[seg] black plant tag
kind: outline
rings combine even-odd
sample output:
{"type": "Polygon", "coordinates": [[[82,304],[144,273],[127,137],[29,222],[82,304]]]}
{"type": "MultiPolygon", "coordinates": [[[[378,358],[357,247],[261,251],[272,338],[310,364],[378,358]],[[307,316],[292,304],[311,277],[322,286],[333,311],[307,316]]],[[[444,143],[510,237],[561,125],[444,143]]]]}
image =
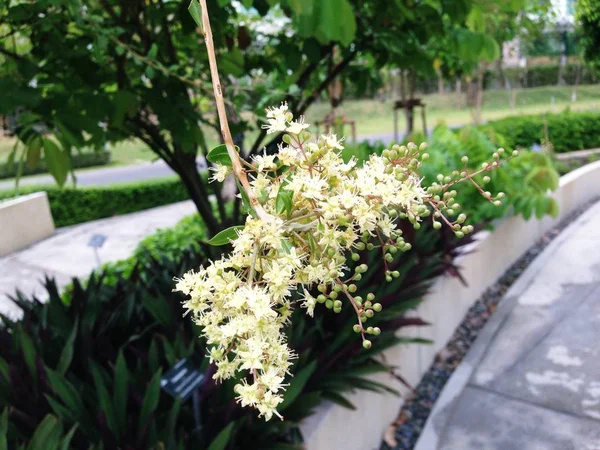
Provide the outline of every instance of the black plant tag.
{"type": "Polygon", "coordinates": [[[170,395],[175,398],[179,396],[184,403],[203,383],[205,378],[205,373],[195,363],[186,357],[176,363],[173,367],[169,369],[161,379],[161,388],[170,395]]]}

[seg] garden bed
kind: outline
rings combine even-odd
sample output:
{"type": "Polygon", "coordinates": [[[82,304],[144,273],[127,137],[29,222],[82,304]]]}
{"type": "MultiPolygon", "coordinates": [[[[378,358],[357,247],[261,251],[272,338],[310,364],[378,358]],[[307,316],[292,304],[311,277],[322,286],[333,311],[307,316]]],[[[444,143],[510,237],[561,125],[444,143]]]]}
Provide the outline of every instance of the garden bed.
{"type": "MultiPolygon", "coordinates": [[[[432,345],[407,346],[399,345],[384,352],[386,363],[399,367],[404,378],[413,386],[418,384],[431,365],[439,351],[443,349],[475,301],[523,254],[523,250],[528,248],[567,216],[600,194],[600,162],[595,162],[561,177],[559,189],[553,194],[561,209],[558,217],[527,221],[519,217],[511,217],[497,222],[493,232],[479,232],[474,243],[467,247],[457,261],[466,286],[456,277],[441,277],[436,280],[431,291],[417,309],[415,314],[433,325],[414,329],[414,336],[434,340],[432,345]]],[[[322,404],[313,416],[303,422],[301,427],[307,449],[342,448],[355,449],[369,449],[378,447],[385,431],[397,416],[402,401],[397,397],[364,391],[358,391],[348,398],[357,407],[357,411],[351,411],[332,403],[322,404]]],[[[378,375],[376,380],[387,383],[405,393],[410,392],[398,380],[389,375],[378,375]]]]}

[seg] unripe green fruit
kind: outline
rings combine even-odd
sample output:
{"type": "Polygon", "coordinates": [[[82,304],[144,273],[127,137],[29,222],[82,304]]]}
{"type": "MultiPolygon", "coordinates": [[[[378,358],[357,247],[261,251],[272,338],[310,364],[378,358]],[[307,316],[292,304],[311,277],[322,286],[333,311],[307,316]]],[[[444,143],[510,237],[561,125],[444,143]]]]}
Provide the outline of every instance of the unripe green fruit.
{"type": "Polygon", "coordinates": [[[374,327],[373,332],[373,334],[377,336],[380,335],[381,331],[379,327],[374,327]]]}
{"type": "Polygon", "coordinates": [[[360,304],[362,304],[363,300],[364,299],[360,296],[355,296],[354,299],[354,301],[360,304]]]}
{"type": "Polygon", "coordinates": [[[399,271],[398,271],[394,270],[396,271],[391,272],[391,274],[394,278],[398,278],[400,275],[399,271]]]}
{"type": "Polygon", "coordinates": [[[372,305],[371,301],[367,301],[364,303],[364,307],[367,308],[367,309],[372,307],[372,305]]]}
{"type": "Polygon", "coordinates": [[[327,301],[326,299],[325,305],[327,309],[332,309],[333,307],[333,301],[329,299],[327,301]]]}
{"type": "Polygon", "coordinates": [[[373,301],[375,299],[375,295],[372,293],[368,293],[366,298],[367,298],[368,301],[373,301]]]}
{"type": "Polygon", "coordinates": [[[333,309],[334,313],[341,313],[342,310],[341,307],[339,308],[334,307],[333,309]]]}
{"type": "Polygon", "coordinates": [[[353,327],[353,331],[356,333],[360,333],[362,329],[360,325],[356,324],[353,327]]]}
{"type": "Polygon", "coordinates": [[[390,275],[386,275],[385,279],[386,279],[387,282],[391,282],[392,281],[392,277],[390,275]]]}
{"type": "Polygon", "coordinates": [[[368,243],[367,246],[367,250],[371,251],[372,249],[373,251],[374,245],[372,243],[368,243]]]}
{"type": "Polygon", "coordinates": [[[342,306],[342,301],[340,300],[335,300],[333,304],[334,308],[341,308],[342,306]]]}
{"type": "Polygon", "coordinates": [[[374,329],[372,328],[374,327],[369,327],[366,329],[366,333],[369,334],[373,334],[374,329]]]}
{"type": "Polygon", "coordinates": [[[408,251],[412,249],[412,245],[409,243],[405,243],[405,244],[402,250],[404,251],[408,251]]]}
{"type": "Polygon", "coordinates": [[[348,287],[348,291],[351,293],[353,293],[357,291],[357,286],[354,284],[350,284],[348,287]]]}
{"type": "Polygon", "coordinates": [[[436,231],[437,230],[441,229],[442,225],[440,222],[436,221],[433,222],[433,227],[436,231]]]}
{"type": "Polygon", "coordinates": [[[382,308],[382,305],[379,303],[375,303],[372,308],[376,312],[381,312],[382,308]]]}
{"type": "Polygon", "coordinates": [[[342,289],[342,288],[339,284],[335,284],[337,285],[334,285],[333,289],[334,291],[339,293],[342,289]]]}
{"type": "Polygon", "coordinates": [[[363,348],[368,349],[370,349],[372,345],[372,344],[370,340],[364,340],[363,343],[363,348]]]}
{"type": "Polygon", "coordinates": [[[456,233],[455,231],[455,236],[458,238],[462,238],[464,237],[464,233],[461,231],[457,231],[456,233]]]}
{"type": "Polygon", "coordinates": [[[351,255],[351,259],[356,262],[357,261],[360,259],[360,255],[356,253],[352,253],[351,255]]]}
{"type": "Polygon", "coordinates": [[[317,289],[318,289],[318,291],[323,293],[326,292],[326,286],[324,284],[320,284],[317,289]]]}
{"type": "Polygon", "coordinates": [[[338,298],[338,293],[339,292],[333,291],[329,293],[329,297],[334,300],[338,298]]]}
{"type": "Polygon", "coordinates": [[[467,156],[463,156],[461,159],[461,160],[463,164],[467,164],[469,162],[469,158],[467,156]]]}
{"type": "Polygon", "coordinates": [[[359,273],[354,276],[355,281],[360,281],[362,279],[362,275],[359,273]]]}
{"type": "Polygon", "coordinates": [[[373,310],[367,310],[366,312],[365,310],[365,314],[368,318],[372,318],[374,315],[374,314],[373,310]]]}
{"type": "Polygon", "coordinates": [[[317,301],[320,303],[322,303],[326,302],[327,298],[326,299],[325,295],[321,294],[319,296],[318,294],[317,301]]]}

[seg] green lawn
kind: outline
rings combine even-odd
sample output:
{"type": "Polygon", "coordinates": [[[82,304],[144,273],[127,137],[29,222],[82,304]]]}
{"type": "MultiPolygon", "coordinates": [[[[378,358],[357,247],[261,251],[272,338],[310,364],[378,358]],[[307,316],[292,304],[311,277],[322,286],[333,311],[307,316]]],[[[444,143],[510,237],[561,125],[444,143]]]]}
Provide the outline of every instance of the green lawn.
{"type": "MultiPolygon", "coordinates": [[[[511,109],[511,96],[507,91],[501,90],[486,91],[484,98],[483,119],[490,120],[512,115],[551,112],[559,112],[567,108],[577,110],[600,109],[600,84],[580,86],[578,90],[578,98],[576,102],[571,102],[572,87],[549,87],[515,90],[514,99],[515,107],[511,109]]],[[[383,103],[376,100],[349,100],[343,103],[341,110],[347,118],[356,121],[357,134],[359,136],[393,133],[393,116],[391,99],[383,103]]],[[[451,126],[472,123],[472,111],[464,105],[464,94],[459,98],[453,93],[448,93],[443,96],[433,94],[424,96],[423,100],[427,107],[427,121],[430,128],[440,121],[444,121],[451,126]]],[[[125,165],[156,160],[156,156],[140,140],[128,140],[112,146],[112,165],[125,165]]],[[[328,102],[322,102],[311,107],[307,113],[307,121],[310,123],[321,119],[330,111],[328,102]]],[[[14,144],[14,139],[0,137],[0,163],[6,159],[14,144]]],[[[399,129],[402,134],[405,125],[403,114],[399,113],[399,129]]],[[[213,130],[208,130],[207,137],[216,143],[216,137],[213,130]]],[[[251,143],[257,132],[247,132],[247,142],[251,143]]],[[[422,129],[420,114],[417,113],[416,130],[422,129]]]]}
{"type": "MultiPolygon", "coordinates": [[[[574,110],[600,109],[600,85],[585,85],[578,88],[577,102],[571,102],[572,87],[549,87],[515,90],[515,107],[511,108],[511,101],[510,94],[504,90],[495,90],[484,92],[483,119],[487,121],[512,115],[551,112],[559,112],[567,108],[574,110]]],[[[347,118],[356,121],[357,135],[362,136],[393,132],[393,114],[391,101],[382,102],[375,100],[354,100],[344,102],[341,109],[347,118]]],[[[460,98],[460,105],[455,93],[448,93],[443,96],[437,94],[425,95],[422,102],[426,103],[428,128],[443,120],[449,125],[457,125],[472,123],[472,113],[470,109],[464,106],[464,93],[460,98]]],[[[329,103],[323,102],[310,108],[307,114],[307,122],[321,119],[330,111],[329,103]]],[[[399,128],[401,133],[405,126],[403,113],[399,110],[399,128]]],[[[415,126],[417,130],[422,129],[420,111],[417,115],[415,126]]]]}

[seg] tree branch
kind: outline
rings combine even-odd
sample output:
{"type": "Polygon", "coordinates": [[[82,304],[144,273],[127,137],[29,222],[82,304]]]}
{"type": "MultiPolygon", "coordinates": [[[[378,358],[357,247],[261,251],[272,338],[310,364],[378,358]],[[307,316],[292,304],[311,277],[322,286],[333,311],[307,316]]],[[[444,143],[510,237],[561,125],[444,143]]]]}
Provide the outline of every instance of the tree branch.
{"type": "Polygon", "coordinates": [[[248,195],[249,200],[259,217],[263,219],[269,219],[271,216],[263,208],[250,185],[247,175],[242,166],[239,155],[235,148],[229,127],[221,85],[219,77],[213,40],[206,0],[200,0],[202,12],[202,22],[211,75],[214,94],[223,139],[227,149],[228,155],[232,163],[233,172],[248,195]]]}

